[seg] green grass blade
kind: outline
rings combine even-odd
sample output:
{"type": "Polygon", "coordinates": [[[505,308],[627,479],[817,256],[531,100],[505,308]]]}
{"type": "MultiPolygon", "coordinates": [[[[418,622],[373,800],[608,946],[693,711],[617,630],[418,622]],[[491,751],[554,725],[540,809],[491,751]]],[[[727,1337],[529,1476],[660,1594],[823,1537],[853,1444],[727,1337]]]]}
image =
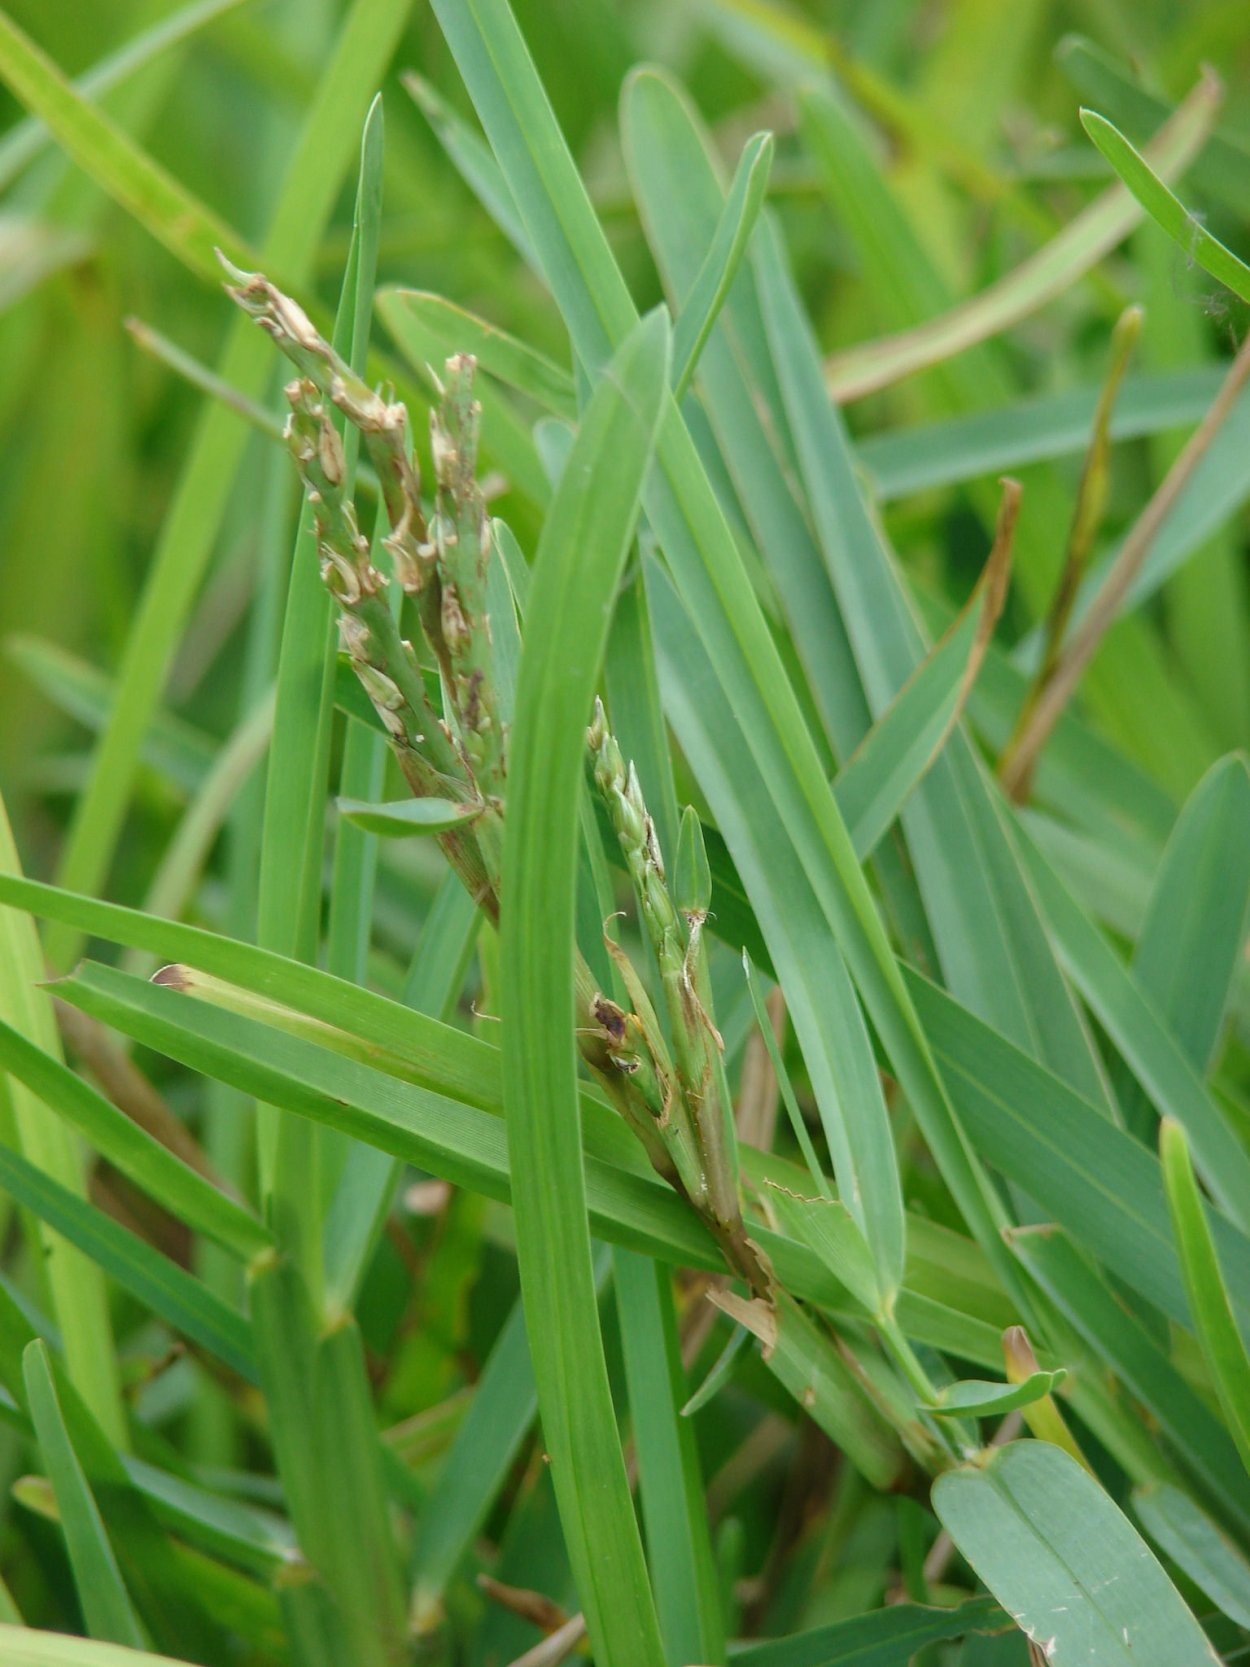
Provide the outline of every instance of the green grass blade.
{"type": "MultiPolygon", "coordinates": [[[[1143,210],[1122,190],[1114,186],[1077,215],[1050,243],[980,294],[927,324],[835,355],[826,366],[829,394],[842,401],[858,398],[996,336],[1065,291],[1127,237],[1140,222],[1143,210]]],[[[1211,84],[1201,81],[1149,146],[1154,163],[1163,174],[1174,176],[1182,171],[1206,140],[1214,115],[1217,98],[1211,84]]]]}
{"type": "Polygon", "coordinates": [[[83,1136],[97,1152],[195,1230],[207,1234],[242,1258],[254,1257],[270,1243],[269,1235],[259,1220],[168,1149],[65,1066],[0,1020],[0,1065],[83,1136]]]}
{"type": "Polygon", "coordinates": [[[740,268],[766,196],[774,146],[771,134],[756,134],[744,148],[704,262],[678,312],[674,336],[674,397],[680,402],[690,384],[701,353],[740,268]]]}
{"type": "MultiPolygon", "coordinates": [[[[40,1230],[43,1277],[53,1313],[66,1340],[69,1376],[104,1429],[119,1447],[127,1446],[127,1428],[119,1390],[119,1378],[109,1320],[106,1286],[97,1269],[51,1232],[40,1230]]],[[[45,973],[33,920],[16,909],[0,910],[0,1009],[16,1031],[42,1053],[59,1059],[60,1044],[50,998],[38,987],[45,973]]],[[[68,1130],[26,1088],[12,1083],[6,1090],[13,1132],[25,1160],[79,1200],[85,1198],[85,1180],[80,1157],[68,1130]]],[[[4,804],[0,800],[0,882],[21,884],[20,868],[4,804]]]]}
{"type": "Polygon", "coordinates": [[[576,416],[576,396],[572,376],[550,358],[498,326],[432,292],[391,287],[380,290],[376,302],[378,314],[411,363],[437,365],[456,352],[473,353],[483,371],[536,401],[548,413],[572,422],[576,416]]]}
{"type": "Polygon", "coordinates": [[[1100,1667],[1211,1667],[1213,1652],[1201,1629],[1147,1547],[1099,1484],[1071,1456],[1045,1442],[1013,1442],[978,1467],[955,1470],[938,1479],[933,1491],[934,1509],[965,1558],[1038,1649],[1059,1662],[1066,1656],[1100,1667]]]}
{"type": "Polygon", "coordinates": [[[0,1625],[0,1645],[7,1667],[185,1667],[185,1663],[175,1661],[171,1658],[119,1646],[8,1625],[0,1625]]]}
{"type": "Polygon", "coordinates": [[[1185,1128],[1213,1194],[1233,1220],[1245,1229],[1250,1225],[1250,1158],[1152,1002],[1034,847],[1023,853],[1066,968],[1102,1024],[1163,1115],[1171,1116],[1185,1128]]]}
{"type": "Polygon", "coordinates": [[[91,176],[100,180],[113,196],[183,263],[211,284],[218,278],[215,248],[223,248],[238,263],[249,265],[246,246],[228,225],[196,199],[65,78],[49,57],[7,16],[0,13],[0,76],[20,103],[46,125],[69,156],[91,176]]]}
{"type": "Polygon", "coordinates": [[[69,1558],[90,1636],[140,1649],[148,1642],[128,1592],[96,1500],[71,1439],[61,1410],[47,1346],[41,1339],[30,1342],[23,1356],[26,1395],[37,1440],[55,1493],[69,1558]]]}
{"type": "Polygon", "coordinates": [[[1159,170],[1126,139],[1113,124],[1092,110],[1081,110],[1081,120],[1085,130],[1142,208],[1183,250],[1187,259],[1194,262],[1244,301],[1250,302],[1250,268],[1203,226],[1159,177],[1159,170]]]}
{"type": "MultiPolygon", "coordinates": [[[[1196,1071],[1205,1075],[1216,1052],[1226,1008],[1242,959],[1250,891],[1250,776],[1242,759],[1229,758],[1212,767],[1184,806],[1159,863],[1132,961],[1133,976],[1196,1071]]],[[[1134,1082],[1118,1095],[1129,1127],[1145,1135],[1152,1125],[1144,1095],[1134,1082]]]]}
{"type": "Polygon", "coordinates": [[[687,1394],[669,1269],[619,1248],[613,1255],[614,1278],[650,1574],[668,1661],[715,1662],[725,1657],[725,1629],[694,1426],[679,1415],[687,1394]]]}
{"type": "Polygon", "coordinates": [[[1148,1411],[1164,1443],[1231,1520],[1245,1526],[1250,1520],[1250,1488],[1238,1464],[1235,1445],[1216,1414],[1177,1369],[1157,1341],[1064,1233],[1055,1228],[1020,1229],[1012,1235],[1013,1248],[1084,1344],[1115,1373],[1132,1396],[1148,1411]]]}
{"type": "Polygon", "coordinates": [[[860,1615],[785,1638],[750,1644],[734,1660],[741,1667],[898,1667],[899,1662],[910,1661],[925,1645],[985,1633],[999,1633],[1011,1623],[994,1600],[981,1596],[946,1610],[911,1604],[901,1604],[860,1615]]]}
{"type": "Polygon", "coordinates": [[[399,838],[436,834],[459,826],[479,813],[474,806],[438,799],[406,800],[371,804],[349,799],[340,799],[339,812],[348,821],[367,831],[384,837],[399,838]]]}
{"type": "Polygon", "coordinates": [[[1193,1324],[1207,1362],[1226,1422],[1245,1464],[1250,1471],[1250,1359],[1232,1303],[1193,1168],[1185,1133],[1178,1124],[1165,1119],[1161,1126],[1160,1147],[1164,1181],[1193,1324]]]}
{"type": "Polygon", "coordinates": [[[629,338],[591,401],[545,525],[530,592],[518,684],[505,845],[501,934],[504,1097],[508,1115],[519,1263],[545,1435],[569,1556],[596,1651],[606,1664],[660,1662],[663,1656],[612,1409],[594,1294],[579,1136],[572,1031],[574,1023],[572,956],[577,805],[585,725],[607,634],[606,598],[622,571],[650,459],[669,362],[669,332],[662,314],[652,316],[629,338]]]}
{"type": "MultiPolygon", "coordinates": [[[[337,647],[333,603],[310,550],[313,510],[304,498],[291,563],[278,668],[260,848],[257,941],[264,946],[303,960],[316,960],[319,941],[324,862],[325,822],[337,647]]],[[[296,1119],[278,1119],[266,1108],[259,1109],[257,1127],[261,1189],[280,1243],[297,1257],[316,1303],[320,1300],[322,1257],[320,1208],[323,1190],[320,1132],[296,1119]]],[[[367,356],[380,222],[384,125],[380,95],[372,103],[363,128],[351,244],[333,334],[333,346],[354,369],[361,372],[367,356]]],[[[361,436],[350,427],[343,445],[346,491],[352,491],[361,436]]]]}
{"type": "Polygon", "coordinates": [[[1243,1628],[1250,1628],[1250,1563],[1241,1549],[1181,1490],[1165,1483],[1133,1492],[1134,1512],[1150,1537],[1221,1611],[1243,1628]]]}
{"type": "MultiPolygon", "coordinates": [[[[59,873],[70,887],[95,892],[109,871],[132,788],[136,761],[229,503],[235,472],[246,444],[246,428],[234,413],[212,404],[203,413],[163,524],[119,670],[116,703],[94,759],[89,783],[77,802],[59,873]]],[[[410,0],[356,0],[342,27],[303,123],[260,256],[266,266],[300,280],[307,274],[359,136],[363,114],[410,10],[410,0]]],[[[241,317],[231,326],[219,368],[223,380],[253,398],[259,396],[271,373],[272,349],[249,322],[241,317]]],[[[50,934],[46,952],[55,967],[70,963],[82,945],[71,932],[50,934]]]]}

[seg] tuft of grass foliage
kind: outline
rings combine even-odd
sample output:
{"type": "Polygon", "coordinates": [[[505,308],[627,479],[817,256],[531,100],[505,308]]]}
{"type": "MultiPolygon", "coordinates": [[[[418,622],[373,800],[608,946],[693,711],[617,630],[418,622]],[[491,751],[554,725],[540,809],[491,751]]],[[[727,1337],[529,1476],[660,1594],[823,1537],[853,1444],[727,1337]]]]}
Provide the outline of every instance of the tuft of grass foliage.
{"type": "Polygon", "coordinates": [[[1250,38],[1236,7],[1103,1],[1078,39],[1053,3],[789,7],[773,0],[545,9],[530,0],[241,0],[44,6],[1,9],[0,428],[4,549],[0,849],[0,1653],[3,1666],[544,1667],[839,1667],[1187,1667],[1240,1660],[1250,1636],[1250,642],[1246,556],[1250,142],[1239,112],[1250,38]]]}

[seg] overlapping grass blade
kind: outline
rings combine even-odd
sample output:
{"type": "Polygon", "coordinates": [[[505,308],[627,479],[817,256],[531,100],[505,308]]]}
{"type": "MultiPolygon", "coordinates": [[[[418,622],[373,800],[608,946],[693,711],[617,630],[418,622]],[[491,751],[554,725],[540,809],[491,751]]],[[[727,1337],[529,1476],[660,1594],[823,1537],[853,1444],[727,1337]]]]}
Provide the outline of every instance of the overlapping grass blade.
{"type": "Polygon", "coordinates": [[[148,1642],[127,1590],[102,1515],[73,1444],[61,1410],[47,1345],[40,1339],[30,1342],[23,1357],[25,1384],[31,1420],[56,1498],[74,1578],[90,1636],[140,1649],[148,1642]]]}
{"type": "Polygon", "coordinates": [[[1243,1463],[1250,1471],[1250,1357],[1236,1312],[1230,1284],[1225,1273],[1194,1173],[1185,1132],[1178,1124],[1166,1119],[1161,1125],[1160,1150],[1165,1186],[1192,1319],[1229,1430],[1241,1454],[1243,1463]]]}
{"type": "Polygon", "coordinates": [[[1166,1484],[1136,1490],[1133,1495],[1133,1509],[1148,1535],[1222,1612],[1243,1628],[1250,1628],[1250,1562],[1238,1546],[1180,1489],[1166,1484]]]}
{"type": "Polygon", "coordinates": [[[620,576],[638,512],[669,371],[670,343],[666,317],[656,313],[627,337],[591,399],[546,522],[536,559],[518,679],[502,889],[501,954],[504,1098],[508,1119],[519,1264],[543,1424],[569,1557],[596,1651],[606,1664],[661,1662],[663,1653],[612,1409],[593,1287],[572,1037],[576,822],[584,728],[607,635],[607,599],[620,576]]]}
{"type": "Polygon", "coordinates": [[[928,1644],[985,1633],[996,1634],[1009,1629],[1011,1622],[994,1600],[982,1596],[945,1610],[912,1604],[900,1604],[787,1637],[748,1645],[735,1659],[745,1667],[853,1667],[895,1667],[928,1644]]]}

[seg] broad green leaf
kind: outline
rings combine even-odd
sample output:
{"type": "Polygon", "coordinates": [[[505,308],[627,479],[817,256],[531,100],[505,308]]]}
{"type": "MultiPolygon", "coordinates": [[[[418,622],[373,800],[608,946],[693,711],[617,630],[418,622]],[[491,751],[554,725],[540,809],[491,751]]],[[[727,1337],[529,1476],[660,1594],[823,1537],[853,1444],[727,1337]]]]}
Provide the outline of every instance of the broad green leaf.
{"type": "Polygon", "coordinates": [[[592,1275],[573,1045],[573,953],[577,820],[585,725],[606,640],[610,597],[624,565],[651,456],[669,368],[670,343],[666,317],[659,312],[641,323],[614,357],[589,404],[545,522],[527,602],[509,772],[509,808],[503,862],[501,940],[503,1075],[521,1282],[544,1430],[570,1560],[596,1651],[606,1665],[663,1660],[654,1606],[626,1482],[602,1349],[592,1275]]]}
{"type": "Polygon", "coordinates": [[[1155,158],[1144,156],[1105,118],[1091,110],[1081,110],[1081,120],[1085,130],[1142,208],[1180,246],[1188,260],[1193,261],[1244,301],[1250,302],[1250,268],[1220,242],[1165,184],[1155,158]]]}
{"type": "MultiPolygon", "coordinates": [[[[203,411],[157,542],[118,672],[116,701],[94,758],[89,782],[78,800],[58,872],[67,885],[90,892],[99,887],[109,869],[131,793],[141,748],[230,500],[235,473],[248,435],[236,414],[214,403],[203,411]]],[[[299,281],[305,279],[359,139],[362,117],[410,11],[410,0],[355,0],[325,65],[288,164],[259,260],[265,267],[299,281]]],[[[218,370],[223,380],[253,399],[261,393],[271,373],[272,348],[251,323],[241,316],[231,325],[218,370]]],[[[82,944],[71,931],[52,932],[46,947],[50,962],[57,967],[71,963],[82,944]]],[[[125,203],[126,181],[101,170],[101,183],[125,203]]],[[[84,159],[90,172],[97,152],[84,159]]]]}
{"type": "Polygon", "coordinates": [[[743,1667],[899,1667],[928,1644],[981,1633],[999,1634],[1012,1624],[993,1599],[980,1596],[945,1610],[912,1604],[899,1604],[787,1637],[750,1644],[734,1658],[743,1667]]]}
{"type": "MultiPolygon", "coordinates": [[[[1066,290],[1128,236],[1142,218],[1142,211],[1126,192],[1114,186],[1077,215],[1048,244],[975,297],[926,325],[834,355],[827,367],[829,394],[840,400],[855,399],[1002,333],[1066,290]]],[[[1150,143],[1150,155],[1159,172],[1172,177],[1181,172],[1204,143],[1212,123],[1216,101],[1214,89],[1202,80],[1150,143]]]]}
{"type": "Polygon", "coordinates": [[[1177,1488],[1165,1484],[1135,1490],[1132,1503],[1137,1516],[1149,1536],[1221,1611],[1243,1628],[1250,1628],[1250,1563],[1241,1549],[1191,1499],[1177,1488]]]}
{"type": "Polygon", "coordinates": [[[673,344],[674,372],[674,396],[680,401],[691,382],[701,353],[740,268],[765,199],[774,146],[771,134],[756,134],[744,147],[715,233],[703,263],[679,309],[673,344]]]}
{"type": "Polygon", "coordinates": [[[1062,1368],[1051,1371],[1038,1371],[1016,1384],[1001,1383],[979,1380],[960,1380],[941,1390],[935,1403],[919,1408],[941,1417],[1000,1417],[1011,1411],[1031,1405],[1049,1395],[1066,1378],[1067,1372],[1062,1368]]]}
{"type": "Polygon", "coordinates": [[[268,1232],[254,1215],[168,1149],[64,1065],[39,1049],[0,1019],[0,1065],[85,1138],[103,1157],[196,1231],[204,1232],[245,1260],[257,1254],[271,1242],[268,1232]]]}
{"type": "Polygon", "coordinates": [[[350,821],[366,831],[386,837],[397,838],[437,834],[471,821],[480,811],[475,805],[437,799],[406,800],[372,804],[350,799],[339,799],[339,812],[350,821]]]}
{"type": "Polygon", "coordinates": [[[55,1493],[75,1584],[91,1636],[141,1649],[147,1641],[125,1585],[105,1524],[62,1415],[47,1346],[41,1339],[30,1342],[23,1356],[26,1393],[36,1436],[55,1493]]]}
{"type": "Polygon", "coordinates": [[[1250,1470],[1250,1357],[1234,1309],[1194,1171],[1184,1130],[1168,1118],[1161,1123],[1160,1150],[1165,1186],[1193,1324],[1203,1350],[1227,1425],[1245,1464],[1250,1470]]]}
{"type": "Polygon", "coordinates": [[[976,1465],[948,1472],[933,1487],[933,1507],[961,1553],[1034,1645],[1056,1667],[1078,1662],[1100,1667],[1209,1667],[1218,1659],[1200,1627],[1149,1550],[1101,1486],[1069,1455],[1043,1441],[1013,1442],[976,1465]]]}

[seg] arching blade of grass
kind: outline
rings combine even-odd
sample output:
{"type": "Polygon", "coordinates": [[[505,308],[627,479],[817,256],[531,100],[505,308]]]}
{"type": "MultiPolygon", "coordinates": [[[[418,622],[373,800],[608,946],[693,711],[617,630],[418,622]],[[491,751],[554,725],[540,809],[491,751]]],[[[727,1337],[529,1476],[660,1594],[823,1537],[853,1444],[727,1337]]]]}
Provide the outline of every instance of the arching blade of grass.
{"type": "Polygon", "coordinates": [[[0,1625],[0,1648],[8,1667],[185,1667],[185,1663],[178,1662],[170,1658],[111,1644],[8,1625],[0,1625]]]}
{"type": "Polygon", "coordinates": [[[215,249],[219,247],[248,264],[246,247],[235,232],[196,199],[68,81],[48,56],[8,17],[0,13],[0,75],[20,103],[46,124],[62,147],[89,174],[107,179],[112,195],[179,258],[210,283],[216,279],[215,249]]]}
{"type": "MultiPolygon", "coordinates": [[[[57,1234],[39,1229],[44,1284],[53,1314],[65,1337],[70,1378],[108,1435],[121,1448],[129,1443],[108,1313],[106,1287],[98,1271],[57,1234]]],[[[50,999],[39,986],[45,974],[33,920],[16,909],[0,910],[0,1011],[29,1045],[59,1062],[60,1044],[50,999]]],[[[70,1134],[29,1089],[19,1083],[0,1081],[0,1100],[6,1103],[7,1121],[29,1166],[46,1174],[48,1181],[82,1201],[86,1193],[81,1159],[70,1134]]],[[[5,808],[0,800],[0,881],[20,882],[20,868],[5,808]]]]}
{"type": "Polygon", "coordinates": [[[1043,1441],[1015,1442],[978,1465],[949,1472],[935,1483],[932,1499],[939,1518],[976,1572],[1043,1655],[1062,1663],[1066,1655],[1100,1667],[1210,1667],[1215,1655],[1204,1633],[1147,1547],[1099,1484],[1071,1456],[1043,1441]]]}
{"type": "MultiPolygon", "coordinates": [[[[90,780],[78,800],[59,872],[68,886],[97,891],[107,876],[130,796],[137,757],[225,514],[246,438],[246,429],[234,413],[212,404],[203,413],[162,528],[118,674],[116,703],[94,759],[90,780]]],[[[269,267],[301,281],[310,267],[358,137],[365,109],[410,10],[410,0],[357,0],[343,26],[305,118],[260,256],[269,267]]],[[[231,327],[219,367],[222,379],[253,399],[261,393],[271,369],[271,348],[249,321],[240,318],[231,327]]],[[[46,952],[55,966],[67,965],[82,946],[73,933],[51,933],[46,952]]],[[[125,199],[125,183],[102,179],[125,199]]]]}
{"type": "Polygon", "coordinates": [[[702,265],[680,307],[674,337],[674,396],[679,402],[690,384],[701,352],[744,259],[752,233],[765,200],[774,147],[771,134],[757,134],[745,146],[724,204],[724,209],[702,265]]]}
{"type": "Polygon", "coordinates": [[[93,1637],[141,1649],[148,1641],[126,1588],[108,1532],[62,1415],[47,1346],[41,1339],[30,1342],[23,1356],[27,1400],[38,1443],[55,1493],[70,1562],[88,1630],[93,1637]]]}
{"type": "MultiPolygon", "coordinates": [[[[1215,1053],[1232,987],[1242,964],[1250,890],[1250,777],[1241,758],[1228,758],[1211,768],[1182,810],[1161,859],[1133,955],[1132,969],[1135,979],[1198,1074],[1206,1074],[1215,1053]]],[[[1127,1127],[1149,1140],[1152,1120],[1147,1096],[1134,1080],[1116,1084],[1127,1127]]]]}
{"type": "MultiPolygon", "coordinates": [[[[249,0],[196,0],[163,18],[99,61],[71,84],[74,92],[84,99],[95,101],[149,64],[249,0]]],[[[46,125],[33,115],[9,131],[0,142],[0,191],[10,185],[19,172],[42,153],[53,140],[46,125]]]]}
{"type": "MultiPolygon", "coordinates": [[[[1142,209],[1121,189],[1113,187],[1080,213],[1047,245],[979,295],[926,325],[836,354],[826,365],[829,394],[842,401],[858,398],[997,335],[1065,291],[1117,245],[1140,223],[1142,209]]],[[[1151,143],[1150,153],[1160,171],[1172,177],[1181,172],[1206,141],[1214,116],[1219,94],[1214,85],[1202,80],[1151,143]]]]}
{"type": "Polygon", "coordinates": [[[606,1664],[660,1662],[663,1652],[621,1455],[598,1327],[588,1235],[572,1034],[576,837],[583,732],[606,640],[609,598],[624,565],[650,460],[669,368],[670,339],[664,315],[656,314],[629,336],[592,398],[544,527],[530,592],[518,683],[504,865],[501,933],[504,1100],[508,1117],[519,1262],[545,1437],[569,1555],[596,1652],[606,1664]]]}
{"type": "Polygon", "coordinates": [[[480,369],[536,401],[545,411],[572,422],[576,416],[575,388],[571,375],[547,356],[506,331],[440,295],[420,290],[391,287],[380,289],[376,303],[379,316],[414,365],[424,363],[436,366],[455,352],[470,352],[477,358],[480,369]]]}
{"type": "Polygon", "coordinates": [[[1199,220],[1165,184],[1156,165],[1133,146],[1111,122],[1093,110],[1081,110],[1081,120],[1085,130],[1142,208],[1181,248],[1185,255],[1243,300],[1250,303],[1250,268],[1201,224],[1199,220]]]}
{"type": "Polygon", "coordinates": [[[1165,1186],[1192,1319],[1226,1422],[1246,1467],[1250,1471],[1250,1359],[1203,1202],[1194,1173],[1185,1133],[1179,1125],[1167,1119],[1161,1124],[1160,1149],[1165,1186]]]}
{"type": "MultiPolygon", "coordinates": [[[[1172,114],[1173,105],[1136,79],[1130,69],[1088,39],[1074,33],[1060,40],[1054,54],[1056,63],[1090,106],[1106,114],[1128,137],[1147,136],[1172,114]]],[[[1232,124],[1221,121],[1189,168],[1188,177],[1204,194],[1224,202],[1244,216],[1250,214],[1250,147],[1232,124]]]]}

